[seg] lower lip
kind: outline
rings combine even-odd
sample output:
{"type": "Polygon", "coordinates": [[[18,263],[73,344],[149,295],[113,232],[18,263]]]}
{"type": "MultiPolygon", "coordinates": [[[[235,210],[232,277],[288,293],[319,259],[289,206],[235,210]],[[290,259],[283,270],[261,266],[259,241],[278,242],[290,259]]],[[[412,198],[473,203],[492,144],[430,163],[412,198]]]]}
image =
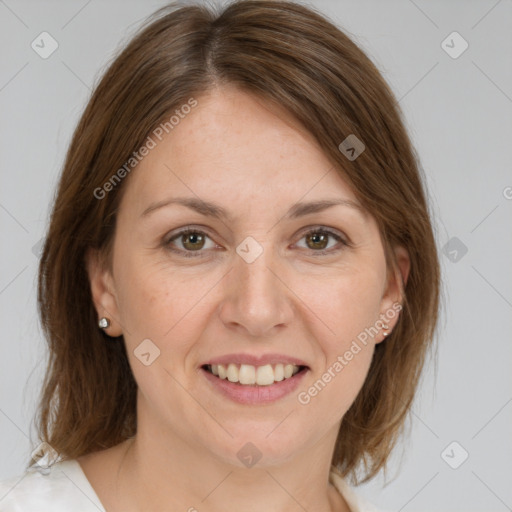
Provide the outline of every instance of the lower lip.
{"type": "Polygon", "coordinates": [[[221,379],[203,368],[199,369],[218,392],[235,402],[243,404],[264,404],[274,402],[292,393],[299,385],[308,370],[303,370],[291,377],[267,386],[243,385],[237,383],[233,383],[226,379],[221,379]]]}

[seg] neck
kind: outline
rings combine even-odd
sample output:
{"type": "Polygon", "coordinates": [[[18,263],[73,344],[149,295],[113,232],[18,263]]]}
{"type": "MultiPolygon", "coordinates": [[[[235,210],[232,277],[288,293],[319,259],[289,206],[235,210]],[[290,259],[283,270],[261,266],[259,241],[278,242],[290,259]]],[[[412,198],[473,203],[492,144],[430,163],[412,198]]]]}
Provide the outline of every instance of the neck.
{"type": "Polygon", "coordinates": [[[118,508],[127,512],[147,510],[171,511],[178,510],[196,512],[207,509],[212,512],[222,512],[227,508],[255,512],[289,512],[303,510],[323,512],[351,512],[339,492],[329,482],[330,463],[319,464],[321,453],[309,451],[278,465],[245,467],[235,466],[206,453],[202,448],[184,443],[172,443],[172,449],[165,447],[154,437],[139,431],[136,437],[126,442],[126,448],[119,462],[116,485],[116,502],[122,505],[118,508]]]}

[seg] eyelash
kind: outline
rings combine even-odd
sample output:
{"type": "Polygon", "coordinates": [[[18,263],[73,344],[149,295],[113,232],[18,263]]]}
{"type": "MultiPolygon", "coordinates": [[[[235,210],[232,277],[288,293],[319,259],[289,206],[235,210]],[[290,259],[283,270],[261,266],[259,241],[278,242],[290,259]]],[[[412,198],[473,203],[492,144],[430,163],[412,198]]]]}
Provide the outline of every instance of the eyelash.
{"type": "MultiPolygon", "coordinates": [[[[199,258],[203,257],[204,252],[203,250],[193,251],[185,251],[181,249],[176,249],[171,246],[171,242],[179,238],[184,235],[191,234],[198,234],[203,235],[211,239],[207,233],[199,229],[188,227],[176,233],[164,243],[165,248],[171,251],[187,258],[199,258]]],[[[328,228],[318,227],[314,227],[303,233],[300,240],[305,237],[311,234],[317,233],[326,234],[337,240],[342,246],[334,251],[333,248],[320,250],[309,250],[316,256],[320,256],[334,253],[340,251],[345,247],[349,247],[351,244],[336,233],[328,228]]]]}

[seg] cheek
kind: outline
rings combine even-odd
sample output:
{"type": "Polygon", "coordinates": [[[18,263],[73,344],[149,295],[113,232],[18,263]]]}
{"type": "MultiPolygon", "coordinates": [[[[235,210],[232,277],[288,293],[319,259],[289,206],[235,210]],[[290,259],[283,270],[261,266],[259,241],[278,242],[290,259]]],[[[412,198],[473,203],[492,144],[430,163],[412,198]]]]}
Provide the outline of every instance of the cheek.
{"type": "Polygon", "coordinates": [[[331,296],[324,296],[326,308],[321,312],[326,315],[322,318],[329,327],[329,333],[317,323],[317,339],[323,354],[322,360],[307,388],[302,390],[298,398],[299,403],[307,406],[310,404],[319,411],[326,425],[333,424],[341,419],[350,407],[364,384],[373,356],[375,344],[373,340],[371,328],[378,318],[379,310],[378,293],[356,293],[350,287],[351,293],[333,292],[331,296]]]}
{"type": "Polygon", "coordinates": [[[181,339],[185,343],[188,338],[193,337],[193,330],[201,328],[201,318],[207,316],[205,296],[219,278],[216,273],[198,273],[198,270],[172,268],[164,262],[156,262],[142,256],[123,259],[119,264],[118,283],[118,302],[120,309],[120,316],[128,334],[125,338],[127,343],[135,344],[146,338],[152,339],[163,351],[172,339],[173,352],[179,352],[181,339]],[[188,334],[184,333],[184,328],[188,334]]]}
{"type": "MultiPolygon", "coordinates": [[[[164,396],[157,390],[170,389],[174,381],[169,375],[176,375],[178,379],[183,365],[191,346],[190,340],[199,337],[195,331],[201,329],[200,315],[205,313],[199,300],[204,293],[201,286],[190,275],[186,279],[181,273],[135,260],[125,261],[118,275],[119,284],[119,299],[121,321],[126,328],[124,338],[131,367],[142,394],[150,401],[158,402],[164,396]],[[144,353],[149,353],[153,361],[147,367],[141,358],[144,353]]],[[[179,396],[180,392],[179,385],[175,390],[179,396]]]]}
{"type": "Polygon", "coordinates": [[[317,329],[316,337],[321,346],[324,358],[323,365],[315,375],[316,379],[309,388],[304,391],[302,403],[315,401],[317,407],[325,411],[326,417],[336,420],[343,416],[353,402],[364,383],[371,363],[375,344],[372,338],[377,335],[377,331],[373,330],[376,322],[379,318],[385,266],[377,265],[358,270],[348,271],[334,280],[326,280],[322,289],[311,309],[318,311],[321,322],[316,321],[317,329]]]}
{"type": "Polygon", "coordinates": [[[375,262],[374,266],[370,265],[348,268],[336,275],[326,276],[322,279],[317,279],[315,283],[310,283],[307,279],[303,281],[303,293],[306,294],[307,286],[314,284],[314,288],[310,286],[305,302],[318,316],[321,322],[317,321],[317,325],[323,324],[327,329],[321,330],[324,334],[323,338],[328,340],[329,351],[342,350],[346,343],[368,328],[374,325],[379,318],[385,275],[385,268],[375,262]],[[311,289],[317,290],[311,294],[311,289]],[[329,334],[326,338],[325,333],[329,334]]]}
{"type": "Polygon", "coordinates": [[[299,398],[301,403],[308,403],[306,407],[310,404],[319,411],[326,425],[331,425],[341,420],[355,400],[365,381],[371,361],[374,347],[362,347],[359,352],[352,355],[349,361],[342,352],[335,360],[330,362],[324,371],[299,398]]]}

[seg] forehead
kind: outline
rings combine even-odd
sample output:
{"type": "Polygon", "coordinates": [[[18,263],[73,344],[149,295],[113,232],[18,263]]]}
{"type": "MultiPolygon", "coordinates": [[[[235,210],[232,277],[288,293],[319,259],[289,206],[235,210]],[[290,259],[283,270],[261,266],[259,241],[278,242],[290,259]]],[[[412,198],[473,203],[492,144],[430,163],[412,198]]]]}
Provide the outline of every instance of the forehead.
{"type": "Polygon", "coordinates": [[[131,176],[125,192],[126,200],[133,208],[143,211],[147,204],[174,196],[190,196],[247,210],[253,206],[260,208],[264,205],[268,208],[284,202],[288,203],[336,196],[356,201],[353,192],[321,149],[314,137],[303,128],[300,123],[280,107],[233,87],[223,87],[196,98],[197,106],[184,116],[174,128],[162,137],[138,165],[131,176]]]}

